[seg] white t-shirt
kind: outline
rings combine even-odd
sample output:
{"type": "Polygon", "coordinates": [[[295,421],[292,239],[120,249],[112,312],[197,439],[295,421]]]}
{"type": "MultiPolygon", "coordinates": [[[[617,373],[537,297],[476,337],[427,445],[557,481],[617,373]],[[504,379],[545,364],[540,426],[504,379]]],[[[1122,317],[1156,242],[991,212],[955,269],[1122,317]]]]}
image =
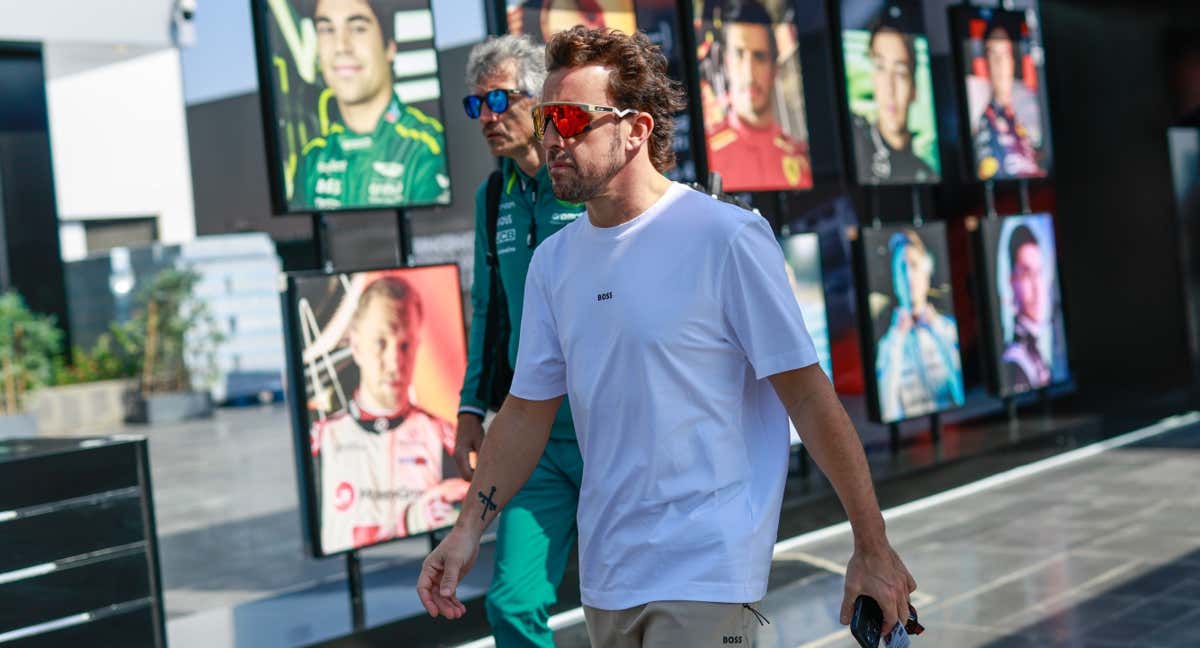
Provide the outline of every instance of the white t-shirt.
{"type": "Polygon", "coordinates": [[[585,467],[578,512],[582,601],[595,609],[618,610],[661,599],[753,603],[765,595],[790,450],[787,415],[767,376],[816,363],[818,358],[787,280],[781,250],[765,219],[675,183],[660,200],[634,220],[612,228],[596,228],[587,217],[578,219],[537,247],[528,275],[518,357],[511,394],[534,401],[569,394],[585,467]]]}

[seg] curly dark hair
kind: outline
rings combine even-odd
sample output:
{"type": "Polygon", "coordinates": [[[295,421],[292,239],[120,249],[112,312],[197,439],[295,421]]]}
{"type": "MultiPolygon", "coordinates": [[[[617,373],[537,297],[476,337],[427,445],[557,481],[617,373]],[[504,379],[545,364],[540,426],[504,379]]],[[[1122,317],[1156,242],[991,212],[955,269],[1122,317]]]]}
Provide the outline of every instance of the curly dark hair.
{"type": "Polygon", "coordinates": [[[594,29],[578,26],[554,35],[546,46],[547,72],[599,64],[610,71],[607,91],[618,108],[631,108],[648,113],[653,117],[654,125],[650,140],[650,159],[658,172],[664,172],[675,166],[675,155],[671,145],[675,125],[674,116],[686,108],[686,97],[680,83],[667,76],[667,61],[660,48],[639,32],[629,35],[618,30],[594,29]]]}

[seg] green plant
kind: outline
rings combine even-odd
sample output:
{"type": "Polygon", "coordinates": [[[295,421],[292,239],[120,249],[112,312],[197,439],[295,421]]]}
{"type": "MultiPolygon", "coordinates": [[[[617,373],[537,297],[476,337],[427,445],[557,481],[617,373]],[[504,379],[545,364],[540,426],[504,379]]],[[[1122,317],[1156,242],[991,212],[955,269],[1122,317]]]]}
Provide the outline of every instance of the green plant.
{"type": "Polygon", "coordinates": [[[72,349],[68,363],[66,357],[60,356],[54,359],[54,385],[65,385],[137,377],[141,367],[141,351],[133,341],[127,324],[111,324],[110,331],[101,335],[90,350],[77,346],[72,349]]]}
{"type": "Polygon", "coordinates": [[[124,349],[139,349],[142,356],[140,387],[143,394],[192,390],[195,377],[204,380],[216,372],[216,350],[224,338],[217,329],[215,320],[206,304],[194,298],[194,289],[200,278],[199,274],[190,269],[171,268],[159,272],[139,295],[140,308],[126,327],[116,327],[124,336],[116,336],[115,343],[124,349]],[[202,374],[194,377],[188,365],[202,374]]]}
{"type": "Polygon", "coordinates": [[[0,403],[0,413],[11,414],[22,410],[24,396],[32,390],[50,383],[53,377],[54,357],[60,353],[63,335],[53,316],[35,314],[27,306],[19,294],[9,291],[0,296],[0,387],[3,393],[0,403]]]}

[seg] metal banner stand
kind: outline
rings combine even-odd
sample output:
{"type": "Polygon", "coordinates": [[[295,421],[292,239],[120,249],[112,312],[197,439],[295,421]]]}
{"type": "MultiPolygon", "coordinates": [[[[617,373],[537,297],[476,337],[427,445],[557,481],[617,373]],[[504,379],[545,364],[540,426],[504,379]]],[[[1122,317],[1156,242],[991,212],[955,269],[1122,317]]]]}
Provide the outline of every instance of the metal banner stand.
{"type": "MultiPolygon", "coordinates": [[[[914,185],[911,188],[911,198],[913,213],[913,225],[920,228],[924,222],[920,190],[918,186],[914,185]]],[[[930,415],[930,428],[932,441],[936,448],[940,451],[941,432],[940,417],[938,412],[935,412],[930,415]]],[[[898,430],[897,432],[897,444],[898,442],[898,430]]]]}
{"type": "MultiPolygon", "coordinates": [[[[883,227],[880,215],[878,187],[871,186],[867,188],[868,206],[871,217],[872,227],[876,229],[883,227]]],[[[900,433],[900,424],[895,422],[888,424],[889,436],[889,448],[892,455],[898,454],[901,440],[900,433]]]]}
{"type": "Polygon", "coordinates": [[[997,217],[997,214],[995,206],[995,186],[993,181],[989,180],[984,183],[986,214],[986,218],[993,219],[997,217]]]}
{"type": "MultiPolygon", "coordinates": [[[[348,590],[350,600],[352,629],[356,632],[366,629],[364,591],[360,556],[355,549],[345,553],[348,590]]],[[[329,215],[321,212],[311,213],[313,243],[319,264],[324,272],[331,274],[336,271],[332,256],[332,241],[329,228],[329,215]]],[[[410,219],[405,209],[396,209],[398,234],[397,243],[397,257],[400,266],[409,266],[412,262],[412,241],[410,219]]],[[[435,540],[431,534],[431,543],[435,540]]]]}
{"type": "MultiPolygon", "coordinates": [[[[994,220],[998,217],[995,205],[995,185],[994,181],[989,180],[984,183],[984,193],[986,209],[985,219],[994,220]]],[[[1012,429],[1011,434],[1017,434],[1015,429],[1018,419],[1016,398],[1010,395],[1002,398],[1007,418],[1012,429]]],[[[1028,194],[1026,181],[1021,181],[1021,188],[1022,204],[1027,205],[1028,194]]]]}
{"type": "MultiPolygon", "coordinates": [[[[1033,214],[1029,194],[1029,184],[1028,179],[1021,178],[1018,185],[1020,199],[1021,213],[1026,215],[1033,214]]],[[[1044,413],[1049,413],[1052,403],[1048,385],[1037,390],[1038,398],[1044,413]]]]}
{"type": "Polygon", "coordinates": [[[919,188],[914,184],[911,188],[911,200],[913,213],[912,222],[915,227],[921,227],[924,223],[923,213],[920,193],[919,188]]]}
{"type": "Polygon", "coordinates": [[[396,213],[398,237],[397,242],[397,258],[400,265],[406,267],[411,266],[413,262],[413,244],[411,232],[411,219],[406,210],[402,208],[397,208],[396,213]]]}
{"type": "MultiPolygon", "coordinates": [[[[346,568],[351,610],[352,630],[357,631],[365,629],[365,612],[361,566],[361,562],[357,551],[346,552],[346,568]]],[[[320,266],[325,273],[333,273],[335,269],[332,257],[332,244],[329,228],[328,214],[319,212],[311,214],[313,229],[312,233],[314,246],[320,266]]]]}
{"type": "MultiPolygon", "coordinates": [[[[810,460],[810,455],[805,446],[801,442],[796,453],[795,469],[789,463],[789,472],[797,472],[801,478],[807,480],[811,471],[810,460]]],[[[780,236],[785,238],[790,236],[792,232],[788,222],[783,222],[780,227],[780,236]]],[[[781,206],[784,201],[780,198],[779,202],[781,206]]],[[[714,175],[710,173],[710,178],[714,175]]]]}
{"type": "Polygon", "coordinates": [[[351,551],[346,554],[346,565],[351,608],[352,628],[356,632],[366,629],[365,616],[365,605],[363,599],[363,587],[361,567],[361,561],[357,551],[351,551]]]}
{"type": "Polygon", "coordinates": [[[320,266],[326,274],[333,272],[332,255],[327,216],[325,213],[317,212],[312,214],[312,233],[314,248],[320,266]]]}

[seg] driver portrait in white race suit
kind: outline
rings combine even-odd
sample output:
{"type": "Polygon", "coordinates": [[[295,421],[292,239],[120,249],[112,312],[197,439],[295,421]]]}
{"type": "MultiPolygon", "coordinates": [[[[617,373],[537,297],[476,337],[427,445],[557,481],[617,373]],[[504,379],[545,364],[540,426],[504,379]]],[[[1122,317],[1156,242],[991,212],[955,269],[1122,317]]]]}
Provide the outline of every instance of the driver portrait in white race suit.
{"type": "Polygon", "coordinates": [[[451,525],[457,517],[456,504],[463,499],[469,484],[460,478],[443,479],[443,452],[452,453],[456,434],[453,425],[418,407],[414,402],[412,384],[423,313],[420,297],[403,277],[384,275],[370,281],[358,299],[346,329],[350,352],[359,374],[359,384],[345,410],[315,422],[310,431],[311,450],[318,473],[321,541],[323,553],[334,553],[451,525]]]}

